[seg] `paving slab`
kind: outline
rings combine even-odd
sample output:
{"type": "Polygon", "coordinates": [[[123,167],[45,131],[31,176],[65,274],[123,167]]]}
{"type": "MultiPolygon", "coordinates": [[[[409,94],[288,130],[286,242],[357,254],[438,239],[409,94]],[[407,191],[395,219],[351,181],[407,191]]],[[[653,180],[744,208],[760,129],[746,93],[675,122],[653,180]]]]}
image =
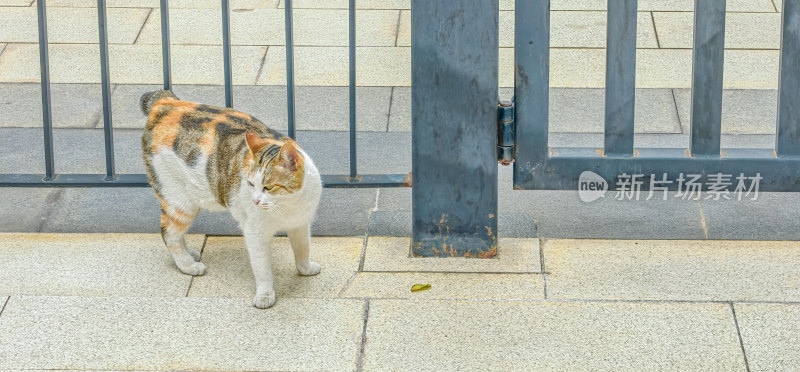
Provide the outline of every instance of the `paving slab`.
{"type": "Polygon", "coordinates": [[[311,229],[312,234],[316,236],[352,236],[363,235],[367,232],[369,214],[375,204],[376,190],[370,189],[325,189],[311,229]]]}
{"type": "MultiPolygon", "coordinates": [[[[776,130],[777,110],[777,90],[743,89],[741,90],[723,90],[722,103],[722,120],[721,125],[722,133],[731,134],[774,134],[776,130]]],[[[682,125],[689,133],[691,113],[691,91],[687,89],[674,89],[675,97],[682,125]]]]}
{"type": "Polygon", "coordinates": [[[0,202],[0,232],[36,232],[40,230],[43,225],[53,203],[60,196],[61,192],[57,190],[42,188],[3,188],[3,194],[4,196],[0,202]]]}
{"type": "Polygon", "coordinates": [[[708,229],[709,238],[714,239],[774,240],[800,240],[800,232],[797,227],[797,221],[800,221],[800,196],[796,193],[776,193],[758,192],[758,200],[751,200],[749,196],[739,201],[738,197],[732,196],[730,200],[721,199],[717,201],[702,201],[702,207],[708,229]]]}
{"type": "Polygon", "coordinates": [[[533,273],[540,272],[539,239],[507,238],[499,238],[497,257],[492,259],[482,259],[457,257],[439,258],[418,258],[410,257],[411,240],[407,237],[384,237],[372,236],[368,239],[363,271],[416,272],[468,272],[483,273],[492,272],[515,273],[533,273]]]}
{"type": "MultiPolygon", "coordinates": [[[[0,249],[3,253],[0,259],[0,282],[4,283],[2,293],[10,295],[95,296],[128,297],[181,297],[185,295],[192,277],[184,274],[178,270],[159,234],[1,234],[0,249]]],[[[189,247],[198,251],[202,249],[205,237],[201,235],[189,235],[186,239],[189,247]]]]}
{"type": "Polygon", "coordinates": [[[484,369],[495,370],[727,370],[746,370],[730,307],[726,304],[566,303],[539,302],[396,300],[372,300],[370,305],[363,365],[365,370],[387,370],[402,366],[410,370],[431,371],[484,369]]]}
{"type": "MultiPolygon", "coordinates": [[[[578,89],[556,88],[550,91],[549,128],[550,132],[587,133],[604,133],[605,89],[578,89]]],[[[637,89],[635,103],[635,132],[642,133],[681,133],[681,128],[671,91],[667,89],[637,89]]]]}
{"type": "MultiPolygon", "coordinates": [[[[370,215],[369,232],[369,236],[410,236],[412,232],[413,219],[410,211],[375,211],[370,215]]],[[[505,213],[501,210],[498,214],[498,235],[505,237],[530,238],[536,237],[536,223],[533,213],[505,213]]]]}
{"type": "Polygon", "coordinates": [[[190,370],[208,369],[241,370],[354,370],[363,326],[364,302],[359,300],[281,299],[269,311],[252,308],[251,299],[137,298],[101,298],[12,296],[3,312],[0,330],[4,336],[0,341],[0,369],[103,369],[190,370]]]}
{"type": "MultiPolygon", "coordinates": [[[[360,174],[386,173],[405,174],[411,170],[411,140],[410,133],[358,132],[356,140],[358,170],[360,174]]],[[[103,131],[99,129],[55,129],[54,134],[56,173],[101,173],[105,171],[105,165],[103,131]]],[[[0,147],[0,171],[7,173],[44,173],[41,129],[29,128],[0,128],[0,135],[8,139],[6,146],[0,147]]],[[[346,174],[349,170],[349,133],[334,131],[297,131],[298,141],[314,160],[322,174],[346,174]]],[[[114,129],[116,172],[121,173],[144,173],[144,167],[141,157],[141,131],[137,129],[114,129]]]]}
{"type": "MultiPolygon", "coordinates": [[[[293,13],[294,46],[349,46],[348,11],[340,9],[296,9],[293,13]]],[[[255,9],[246,11],[232,11],[231,16],[231,41],[233,45],[285,45],[285,15],[283,9],[255,9]]],[[[221,11],[217,9],[176,9],[170,12],[170,37],[173,44],[195,44],[220,45],[222,41],[221,20],[221,11]]],[[[359,10],[357,16],[357,30],[356,46],[394,46],[395,43],[399,10],[359,10]]],[[[152,44],[161,44],[160,13],[154,13],[143,28],[137,43],[152,44]]]]}
{"type": "MultiPolygon", "coordinates": [[[[158,233],[160,229],[160,207],[150,188],[130,188],[122,190],[114,188],[71,188],[65,190],[58,203],[53,208],[42,229],[46,232],[71,232],[94,233],[118,232],[135,233],[158,233]]],[[[312,234],[320,236],[345,236],[362,235],[366,232],[369,214],[375,203],[376,190],[362,189],[355,190],[337,189],[325,189],[312,228],[312,234]]],[[[213,213],[204,210],[189,231],[193,233],[228,235],[237,235],[241,233],[238,225],[227,212],[213,213]]]]}
{"type": "Polygon", "coordinates": [[[543,299],[544,293],[543,277],[539,274],[517,274],[427,273],[382,273],[360,272],[347,287],[341,296],[347,298],[389,298],[412,299],[543,299]],[[431,284],[431,289],[418,292],[411,292],[411,287],[416,284],[431,284]]]}
{"type": "MultiPolygon", "coordinates": [[[[280,237],[273,240],[272,251],[276,295],[279,299],[286,298],[336,298],[345,285],[358,269],[364,238],[340,238],[316,237],[312,239],[311,259],[323,265],[319,275],[308,277],[299,275],[295,267],[294,258],[288,238],[280,237]]],[[[188,297],[235,297],[252,298],[255,292],[255,283],[244,240],[240,237],[233,238],[209,237],[203,253],[203,261],[208,267],[207,273],[202,277],[194,278],[188,297]]]]}
{"type": "Polygon", "coordinates": [[[752,371],[789,371],[797,368],[800,363],[800,305],[776,304],[734,304],[744,349],[747,355],[749,368],[752,371]]]}
{"type": "MultiPolygon", "coordinates": [[[[651,11],[655,10],[668,11],[694,11],[693,0],[640,0],[639,5],[639,11],[651,11]]],[[[551,5],[551,10],[606,10],[606,2],[591,0],[552,0],[551,5]]],[[[727,11],[768,12],[773,12],[774,9],[770,0],[728,0],[727,11]]],[[[357,0],[357,8],[378,8],[401,9],[410,9],[411,0],[357,0]]],[[[293,0],[293,8],[347,8],[348,0],[293,0]]],[[[500,10],[514,10],[514,0],[500,0],[500,10]]],[[[279,7],[284,7],[283,0],[281,0],[279,7]]],[[[779,4],[780,0],[775,0],[779,4]]]]}
{"type": "MultiPolygon", "coordinates": [[[[93,127],[102,122],[102,96],[100,84],[51,84],[51,104],[53,128],[86,128],[93,127]]],[[[0,96],[5,97],[0,102],[0,127],[43,127],[41,85],[37,83],[0,83],[0,96]]]]}
{"type": "Polygon", "coordinates": [[[1,1],[0,2],[0,6],[26,6],[24,7],[30,6],[33,0],[3,0],[1,1]]]}
{"type": "MultiPolygon", "coordinates": [[[[220,8],[220,2],[212,0],[170,0],[169,5],[170,9],[181,9],[186,8],[197,9],[220,8]]],[[[278,0],[230,0],[230,5],[232,10],[243,9],[266,8],[274,8],[277,4],[278,0]]],[[[108,0],[107,7],[143,7],[158,8],[160,4],[160,0],[108,0]]],[[[97,7],[96,0],[47,0],[48,7],[97,7]]]]}
{"type": "MultiPolygon", "coordinates": [[[[89,129],[56,129],[53,136],[54,146],[55,169],[57,174],[80,173],[90,173],[103,174],[105,170],[104,141],[102,130],[89,129]]],[[[42,130],[37,128],[1,128],[0,132],[8,140],[4,146],[0,148],[0,170],[5,173],[44,173],[44,161],[42,135],[42,130]]],[[[140,154],[141,148],[141,133],[121,130],[115,132],[116,172],[121,173],[141,173],[144,169],[140,154]]]]}
{"type": "MultiPolygon", "coordinates": [[[[296,87],[295,96],[296,113],[295,129],[300,130],[326,130],[345,131],[349,130],[349,93],[346,87],[304,87],[296,87]]],[[[233,86],[234,108],[252,115],[265,123],[268,127],[279,130],[286,130],[287,124],[286,88],[279,86],[254,86],[233,86]]],[[[358,87],[357,92],[357,131],[385,131],[389,114],[392,87],[358,87]]],[[[143,128],[147,120],[139,107],[139,99],[143,93],[161,88],[161,85],[118,85],[115,89],[112,101],[115,128],[143,128]]],[[[173,90],[179,98],[191,101],[220,106],[224,106],[224,87],[208,85],[175,85],[173,90]]]]}
{"type": "MultiPolygon", "coordinates": [[[[691,66],[691,49],[642,49],[637,52],[637,86],[641,88],[690,88],[691,66]]],[[[605,49],[557,48],[551,51],[551,87],[599,88],[604,86],[605,49]]],[[[410,47],[357,47],[357,83],[361,86],[410,86],[410,47]]],[[[777,89],[778,50],[728,50],[725,55],[725,89],[777,89]]],[[[296,84],[315,86],[346,86],[348,81],[348,47],[318,47],[295,47],[296,84]]],[[[271,46],[267,52],[267,46],[233,46],[234,84],[285,85],[285,46],[271,46]]],[[[110,44],[112,82],[124,84],[161,84],[161,50],[159,45],[132,45],[110,44]]],[[[174,84],[222,84],[222,46],[202,45],[174,45],[172,51],[174,84]]],[[[51,75],[53,83],[99,83],[98,50],[89,44],[52,44],[51,49],[51,75]],[[74,66],[85,67],[75,71],[74,66]]],[[[0,58],[0,82],[35,82],[39,80],[37,44],[9,44],[0,58]]],[[[502,87],[513,87],[513,48],[501,48],[499,52],[499,82],[502,87]]]]}
{"type": "MultiPolygon", "coordinates": [[[[781,17],[779,13],[739,13],[731,12],[726,14],[725,37],[725,49],[780,49],[781,17]]],[[[654,12],[653,16],[661,48],[692,48],[693,40],[693,32],[694,12],[654,12]]]]}
{"type": "MultiPolygon", "coordinates": [[[[693,0],[639,0],[638,5],[638,11],[681,11],[690,12],[694,10],[694,4],[693,0]]],[[[727,0],[727,12],[775,12],[770,0],[727,0]]],[[[607,10],[606,2],[591,0],[552,0],[551,9],[566,10],[607,10]]]]}
{"type": "MultiPolygon", "coordinates": [[[[137,45],[109,44],[109,67],[112,83],[131,84],[162,84],[162,62],[160,45],[137,45]]],[[[171,49],[173,84],[222,84],[223,80],[222,46],[186,45],[173,45],[171,49]]],[[[49,46],[51,83],[100,83],[99,50],[94,44],[53,44],[49,46]]],[[[0,82],[38,82],[40,78],[38,45],[29,43],[10,44],[0,57],[0,82]]],[[[232,46],[233,84],[255,84],[267,48],[263,46],[232,46]]]]}
{"type": "MultiPolygon", "coordinates": [[[[47,7],[48,25],[48,42],[53,43],[84,43],[95,44],[99,42],[96,3],[94,8],[79,8],[47,7]]],[[[0,7],[0,17],[9,21],[0,25],[0,42],[23,43],[38,43],[37,7],[0,7]]],[[[108,42],[112,44],[133,44],[150,13],[151,8],[107,8],[107,20],[108,42]]]]}
{"type": "MultiPolygon", "coordinates": [[[[410,9],[410,0],[356,0],[356,9],[410,9]]],[[[294,0],[292,3],[293,8],[298,9],[302,8],[323,9],[328,8],[347,9],[349,5],[348,0],[294,0]]],[[[285,8],[284,0],[280,0],[278,7],[281,8],[285,8]]]]}
{"type": "MultiPolygon", "coordinates": [[[[550,92],[549,119],[549,132],[554,133],[604,133],[605,90],[601,88],[551,88],[550,92]]],[[[636,89],[635,116],[635,133],[681,133],[681,126],[671,89],[636,89]]],[[[391,111],[389,120],[391,131],[411,131],[411,89],[407,87],[394,87],[391,111]]]]}
{"type": "Polygon", "coordinates": [[[558,299],[635,300],[750,301],[800,301],[800,244],[793,242],[737,241],[698,241],[578,240],[545,240],[543,244],[544,266],[547,273],[547,298],[558,299]]]}
{"type": "MultiPolygon", "coordinates": [[[[410,86],[411,78],[410,74],[411,68],[410,47],[358,47],[356,51],[357,69],[357,86],[410,86]]],[[[295,67],[295,82],[299,85],[324,86],[348,86],[349,68],[348,47],[312,47],[294,47],[295,67]]],[[[286,77],[285,46],[270,47],[264,65],[264,69],[258,81],[258,85],[285,85],[286,77]]]]}
{"type": "MultiPolygon", "coordinates": [[[[550,43],[551,47],[562,48],[568,47],[579,48],[605,48],[606,44],[607,12],[580,10],[574,11],[552,11],[550,20],[551,24],[551,32],[550,43]]],[[[640,12],[637,19],[637,48],[657,48],[658,44],[650,13],[640,12]]],[[[515,19],[513,11],[499,11],[500,47],[514,47],[514,40],[515,19]]],[[[397,39],[397,46],[411,46],[410,21],[410,11],[402,11],[397,39]]]]}
{"type": "MultiPolygon", "coordinates": [[[[411,138],[410,133],[362,132],[357,132],[356,138],[357,156],[357,165],[359,174],[406,174],[411,171],[411,138]]],[[[323,174],[347,174],[349,170],[349,132],[313,131],[298,132],[298,141],[314,160],[317,166],[323,174]]]]}
{"type": "MultiPolygon", "coordinates": [[[[606,48],[607,12],[575,10],[573,11],[551,11],[550,18],[551,31],[550,40],[551,47],[560,48],[606,48]]],[[[637,15],[637,48],[658,48],[658,42],[650,13],[640,11],[637,15]]],[[[500,47],[514,47],[515,18],[514,11],[501,11],[499,15],[500,47]]],[[[406,45],[410,45],[409,38],[406,45]]]]}
{"type": "Polygon", "coordinates": [[[116,188],[69,188],[64,190],[58,203],[54,207],[42,230],[44,232],[83,233],[112,233],[116,232],[137,233],[160,233],[160,206],[151,189],[147,188],[130,188],[121,190],[116,188]]]}
{"type": "MultiPolygon", "coordinates": [[[[581,201],[577,191],[547,191],[509,190],[502,193],[499,199],[499,210],[509,212],[532,213],[536,216],[537,236],[541,238],[597,238],[620,239],[705,239],[706,235],[702,220],[698,201],[676,198],[676,193],[668,193],[667,200],[663,200],[663,193],[654,193],[651,199],[647,200],[648,192],[640,193],[639,200],[631,199],[618,200],[615,192],[606,192],[604,197],[589,203],[581,201]]],[[[500,168],[500,185],[510,185],[513,173],[510,168],[500,168]]]]}

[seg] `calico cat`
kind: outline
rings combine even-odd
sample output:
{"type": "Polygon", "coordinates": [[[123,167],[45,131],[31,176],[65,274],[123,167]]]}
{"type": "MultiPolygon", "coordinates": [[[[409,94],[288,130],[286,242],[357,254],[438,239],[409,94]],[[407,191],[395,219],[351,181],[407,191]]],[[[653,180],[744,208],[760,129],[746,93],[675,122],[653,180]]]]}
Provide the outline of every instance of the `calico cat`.
{"type": "Polygon", "coordinates": [[[319,202],[321,191],[320,175],[312,160],[295,141],[269,128],[250,115],[228,108],[219,108],[180,100],[170,91],[162,90],[145,94],[141,97],[141,107],[148,119],[142,138],[143,157],[149,181],[161,205],[161,231],[163,239],[179,269],[187,275],[204,275],[206,268],[200,261],[200,253],[187,247],[184,237],[194,218],[201,208],[211,210],[229,210],[242,229],[256,283],[256,294],[252,303],[259,308],[269,308],[275,301],[271,262],[270,241],[276,232],[286,231],[294,253],[296,267],[301,275],[316,275],[322,267],[309,259],[310,243],[309,227],[319,202]]]}

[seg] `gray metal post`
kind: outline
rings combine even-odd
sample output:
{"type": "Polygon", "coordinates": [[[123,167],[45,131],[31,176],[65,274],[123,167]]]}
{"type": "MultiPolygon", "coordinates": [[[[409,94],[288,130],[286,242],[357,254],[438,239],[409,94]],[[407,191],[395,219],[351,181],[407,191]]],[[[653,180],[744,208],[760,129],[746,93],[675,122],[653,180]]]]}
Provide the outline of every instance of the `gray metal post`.
{"type": "Polygon", "coordinates": [[[113,138],[111,96],[110,74],[109,70],[107,21],[106,0],[98,0],[98,23],[101,71],[101,82],[102,92],[105,148],[106,166],[106,181],[111,181],[116,178],[114,154],[114,142],[113,138]]]}
{"type": "Polygon", "coordinates": [[[412,0],[412,102],[413,238],[411,252],[413,256],[457,256],[491,258],[497,254],[497,160],[498,19],[499,0],[412,0]]]}
{"type": "Polygon", "coordinates": [[[44,140],[45,172],[44,181],[50,181],[55,178],[53,136],[50,83],[49,64],[49,55],[47,25],[46,4],[45,0],[41,0],[37,2],[37,7],[39,34],[40,70],[41,74],[41,86],[44,140]]]}
{"type": "Polygon", "coordinates": [[[720,157],[721,112],[723,81],[724,45],[726,0],[696,0],[695,8],[691,114],[691,154],[695,157],[720,157]]]}
{"type": "Polygon", "coordinates": [[[633,156],[634,144],[635,73],[636,57],[637,0],[609,0],[608,5],[607,56],[606,69],[604,150],[606,155],[615,156],[633,156]]]}
{"type": "Polygon", "coordinates": [[[170,43],[169,21],[168,0],[160,0],[161,22],[162,52],[163,82],[164,90],[171,90],[172,88],[171,66],[170,43]]]}
{"type": "Polygon", "coordinates": [[[225,103],[226,107],[231,108],[233,107],[232,96],[232,74],[231,51],[230,15],[230,9],[229,0],[222,0],[221,4],[222,12],[223,49],[224,75],[225,99],[225,103]]]}
{"type": "Polygon", "coordinates": [[[533,170],[544,163],[548,156],[549,85],[550,19],[550,0],[527,0],[517,1],[515,13],[515,113],[515,140],[517,145],[515,149],[514,180],[515,187],[532,182],[533,170]],[[519,151],[521,145],[525,149],[519,151]]]}
{"type": "Polygon", "coordinates": [[[800,156],[800,0],[783,0],[783,8],[779,90],[776,151],[779,156],[800,156]]]}

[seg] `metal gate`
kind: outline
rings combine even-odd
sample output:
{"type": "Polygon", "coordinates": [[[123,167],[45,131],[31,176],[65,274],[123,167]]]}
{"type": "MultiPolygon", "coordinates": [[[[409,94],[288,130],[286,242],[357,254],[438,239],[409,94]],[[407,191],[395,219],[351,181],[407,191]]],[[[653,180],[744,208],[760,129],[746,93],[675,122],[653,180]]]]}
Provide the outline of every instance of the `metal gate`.
{"type": "MultiPolygon", "coordinates": [[[[658,175],[659,187],[680,191],[685,185],[678,181],[689,175],[705,178],[734,177],[743,175],[760,177],[760,189],[764,191],[800,191],[800,0],[783,0],[777,131],[775,149],[720,148],[726,0],[695,0],[695,9],[691,109],[691,139],[689,148],[634,148],[634,121],[637,0],[608,0],[608,13],[604,148],[561,148],[548,146],[549,1],[540,1],[516,1],[515,65],[516,159],[514,171],[514,187],[518,189],[567,189],[578,190],[580,174],[586,171],[593,172],[606,181],[610,190],[618,186],[631,187],[631,183],[612,182],[622,175],[658,175]]],[[[655,185],[646,180],[641,186],[645,190],[655,185]]]]}

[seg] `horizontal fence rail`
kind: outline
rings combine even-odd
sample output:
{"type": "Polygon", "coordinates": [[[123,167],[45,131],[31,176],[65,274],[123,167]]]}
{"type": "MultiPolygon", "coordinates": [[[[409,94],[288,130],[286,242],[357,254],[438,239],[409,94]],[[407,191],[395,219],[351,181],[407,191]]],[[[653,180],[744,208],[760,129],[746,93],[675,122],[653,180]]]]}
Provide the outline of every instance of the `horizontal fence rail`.
{"type": "MultiPolygon", "coordinates": [[[[150,187],[145,174],[116,174],[115,169],[112,108],[111,98],[106,7],[106,0],[97,0],[103,109],[106,170],[106,174],[58,174],[55,169],[50,84],[46,0],[37,0],[41,80],[45,174],[0,174],[0,187],[150,187]]],[[[409,174],[359,174],[357,170],[356,101],[356,15],[355,0],[349,0],[349,108],[350,112],[349,171],[348,175],[322,175],[323,187],[335,188],[411,187],[411,179],[409,174]]],[[[290,138],[296,138],[294,56],[292,0],[285,0],[285,26],[287,77],[287,133],[290,138]]],[[[230,9],[229,0],[221,0],[223,41],[223,69],[226,107],[233,108],[230,9]]],[[[163,79],[163,89],[171,90],[173,85],[171,69],[169,15],[168,0],[160,0],[163,79]]]]}
{"type": "MultiPolygon", "coordinates": [[[[686,175],[700,176],[704,180],[722,176],[731,178],[730,188],[737,186],[736,177],[742,175],[759,178],[761,191],[800,191],[800,0],[784,0],[782,14],[778,114],[775,149],[720,148],[726,0],[695,0],[695,8],[691,112],[691,139],[688,148],[633,148],[634,131],[636,14],[637,0],[608,0],[607,58],[604,148],[572,147],[548,147],[549,45],[549,0],[516,1],[515,60],[515,113],[516,131],[514,185],[515,189],[577,190],[582,173],[589,171],[606,181],[608,190],[617,188],[613,180],[622,175],[656,175],[659,179],[680,180],[686,175]]],[[[682,190],[680,181],[661,184],[659,190],[682,190]]],[[[649,178],[639,186],[647,191],[652,185],[649,178]]]]}

